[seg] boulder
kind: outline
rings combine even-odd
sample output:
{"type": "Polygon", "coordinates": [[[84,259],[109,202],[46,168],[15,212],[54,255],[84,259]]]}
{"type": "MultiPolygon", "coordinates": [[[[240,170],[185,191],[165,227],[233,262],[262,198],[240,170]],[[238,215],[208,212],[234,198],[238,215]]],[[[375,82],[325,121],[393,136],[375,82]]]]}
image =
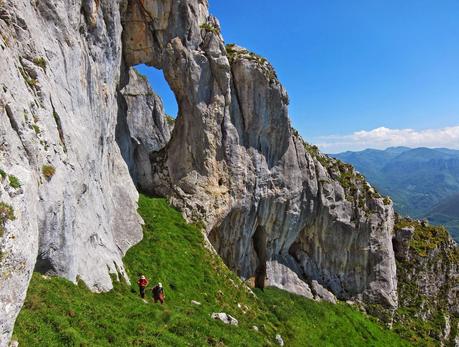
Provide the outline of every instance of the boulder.
{"type": "Polygon", "coordinates": [[[326,301],[331,303],[336,304],[337,301],[335,295],[318,283],[317,281],[313,280],[311,283],[311,287],[314,294],[317,299],[320,300],[326,301]]]}
{"type": "Polygon", "coordinates": [[[284,342],[281,336],[282,335],[277,334],[276,337],[276,341],[279,346],[284,346],[284,342]]]}
{"type": "Polygon", "coordinates": [[[230,325],[234,325],[237,326],[238,324],[238,320],[228,314],[222,312],[220,313],[212,313],[211,318],[215,320],[219,320],[226,324],[230,325]]]}
{"type": "Polygon", "coordinates": [[[300,279],[298,275],[290,268],[276,260],[267,262],[267,285],[281,289],[299,295],[303,296],[309,299],[313,299],[313,294],[308,284],[304,280],[300,279]]]}

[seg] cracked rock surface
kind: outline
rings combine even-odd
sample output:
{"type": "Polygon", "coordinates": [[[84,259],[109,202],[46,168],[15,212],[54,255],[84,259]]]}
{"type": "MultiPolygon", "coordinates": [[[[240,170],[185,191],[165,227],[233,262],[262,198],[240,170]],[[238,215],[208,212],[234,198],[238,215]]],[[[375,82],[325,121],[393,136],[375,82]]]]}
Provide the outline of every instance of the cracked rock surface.
{"type": "Polygon", "coordinates": [[[19,179],[21,188],[13,189],[7,179],[2,179],[0,186],[0,201],[10,205],[14,211],[15,219],[7,222],[0,239],[0,346],[5,346],[10,337],[15,318],[25,297],[28,284],[33,271],[62,276],[74,282],[80,277],[93,291],[107,291],[113,287],[109,273],[125,276],[122,257],[126,250],[141,239],[141,221],[136,212],[138,195],[115,139],[115,128],[119,110],[117,97],[122,56],[120,1],[96,0],[74,1],[41,1],[7,0],[0,3],[0,168],[19,179]]]}

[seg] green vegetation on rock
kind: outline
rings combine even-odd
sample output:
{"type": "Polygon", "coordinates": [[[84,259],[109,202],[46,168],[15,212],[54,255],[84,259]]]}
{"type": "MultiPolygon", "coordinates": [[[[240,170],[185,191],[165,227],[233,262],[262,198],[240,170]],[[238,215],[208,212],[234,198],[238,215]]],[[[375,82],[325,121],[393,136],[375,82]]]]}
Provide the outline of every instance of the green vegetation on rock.
{"type": "Polygon", "coordinates": [[[4,228],[7,221],[12,221],[16,219],[15,215],[14,214],[14,210],[12,206],[6,203],[2,202],[0,202],[0,237],[2,237],[4,233],[4,228]]]}
{"type": "Polygon", "coordinates": [[[19,67],[19,71],[21,74],[24,80],[31,89],[35,90],[38,85],[38,80],[29,76],[29,74],[25,71],[23,67],[19,67]]]}
{"type": "MultiPolygon", "coordinates": [[[[292,129],[294,136],[298,137],[302,142],[306,152],[319,162],[332,178],[336,179],[344,189],[346,199],[364,211],[370,211],[369,201],[372,199],[379,199],[383,197],[373,188],[367,183],[365,177],[354,169],[352,165],[343,162],[320,152],[319,148],[304,141],[296,130],[292,129]]],[[[389,198],[385,197],[383,201],[385,205],[390,205],[391,201],[389,198]]],[[[328,181],[321,180],[321,184],[328,183],[328,181]]]]}
{"type": "Polygon", "coordinates": [[[397,213],[414,218],[427,218],[432,224],[443,225],[449,230],[455,239],[459,242],[459,151],[441,148],[434,149],[426,148],[418,148],[412,149],[404,147],[394,147],[384,150],[367,149],[359,152],[346,152],[332,155],[337,158],[356,167],[381,193],[391,196],[397,213]]]}
{"type": "Polygon", "coordinates": [[[33,59],[33,63],[41,68],[45,71],[46,71],[47,62],[46,61],[43,57],[37,57],[33,59]]]}
{"type": "Polygon", "coordinates": [[[211,32],[215,34],[219,34],[220,32],[220,30],[211,23],[207,22],[200,25],[200,28],[208,32],[211,32]]]}
{"type": "Polygon", "coordinates": [[[43,165],[42,168],[42,172],[43,176],[49,179],[55,174],[56,170],[54,166],[50,165],[43,165]]]}
{"type": "Polygon", "coordinates": [[[263,73],[268,80],[272,83],[278,83],[278,79],[277,74],[274,68],[267,59],[259,55],[244,48],[238,46],[234,44],[226,44],[226,50],[227,56],[230,63],[231,64],[239,60],[247,60],[256,63],[258,67],[263,73]]]}
{"type": "Polygon", "coordinates": [[[13,175],[9,175],[8,177],[10,186],[15,189],[17,189],[21,187],[21,183],[19,179],[15,176],[13,175]]]}
{"type": "Polygon", "coordinates": [[[450,238],[448,231],[442,226],[431,225],[427,222],[421,222],[414,220],[402,218],[398,220],[395,226],[395,229],[409,228],[413,228],[414,232],[409,244],[410,249],[420,256],[426,257],[431,250],[437,249],[440,245],[448,242],[450,238]]]}
{"type": "Polygon", "coordinates": [[[165,115],[165,119],[168,125],[170,126],[174,126],[175,124],[175,118],[173,118],[173,117],[169,115],[165,115]]]}
{"type": "Polygon", "coordinates": [[[382,327],[372,319],[346,304],[333,305],[309,300],[274,289],[255,291],[257,297],[253,296],[237,276],[227,269],[221,259],[206,249],[200,228],[185,223],[179,212],[171,208],[165,200],[140,196],[139,211],[145,222],[143,240],[128,251],[124,260],[132,284],[117,283],[111,292],[99,294],[92,293],[81,283],[77,286],[61,278],[48,278],[34,273],[24,307],[17,320],[14,336],[22,346],[275,346],[275,334],[283,336],[287,346],[325,346],[329,345],[354,346],[400,346],[407,345],[398,336],[382,327]],[[165,287],[166,301],[164,305],[142,302],[137,293],[136,278],[142,272],[153,282],[161,281],[165,287]],[[239,326],[228,326],[209,317],[214,312],[226,312],[239,320],[239,326]],[[191,305],[191,300],[199,301],[201,305],[191,305]],[[259,331],[254,331],[253,326],[257,326],[259,331]]]}
{"type": "Polygon", "coordinates": [[[414,344],[422,346],[435,346],[440,345],[439,340],[443,336],[446,326],[446,316],[450,319],[451,332],[449,338],[444,345],[454,345],[453,339],[456,334],[456,330],[459,323],[459,318],[454,316],[452,306],[455,304],[448,301],[458,284],[457,279],[443,275],[452,273],[459,262],[459,247],[450,237],[446,229],[442,227],[430,225],[425,221],[417,221],[409,219],[400,219],[396,222],[395,229],[396,233],[403,229],[411,229],[412,233],[405,241],[405,245],[399,245],[395,248],[402,248],[402,253],[397,256],[397,272],[399,303],[400,307],[396,311],[394,317],[394,331],[414,344]]]}
{"type": "Polygon", "coordinates": [[[39,126],[35,124],[33,124],[32,127],[36,135],[39,135],[41,131],[39,126]]]}

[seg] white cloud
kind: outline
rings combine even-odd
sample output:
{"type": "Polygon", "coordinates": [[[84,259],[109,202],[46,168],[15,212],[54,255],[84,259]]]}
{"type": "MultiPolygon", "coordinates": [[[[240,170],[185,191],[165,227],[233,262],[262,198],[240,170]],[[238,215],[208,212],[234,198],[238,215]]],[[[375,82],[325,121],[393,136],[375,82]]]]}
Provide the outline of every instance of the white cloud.
{"type": "Polygon", "coordinates": [[[384,149],[393,146],[420,147],[443,147],[455,149],[459,149],[459,125],[438,129],[426,129],[422,130],[404,129],[391,129],[384,127],[380,127],[369,131],[361,130],[348,135],[334,135],[317,137],[314,142],[326,153],[336,153],[348,150],[352,150],[356,151],[368,148],[384,149]]]}

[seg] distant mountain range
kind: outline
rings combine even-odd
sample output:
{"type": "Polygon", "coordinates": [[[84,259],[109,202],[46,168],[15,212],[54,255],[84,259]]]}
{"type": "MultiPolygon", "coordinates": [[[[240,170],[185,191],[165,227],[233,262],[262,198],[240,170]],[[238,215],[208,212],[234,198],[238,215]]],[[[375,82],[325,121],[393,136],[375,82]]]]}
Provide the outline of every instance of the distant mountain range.
{"type": "Polygon", "coordinates": [[[453,235],[455,239],[459,242],[459,150],[440,148],[435,149],[423,148],[392,147],[385,150],[368,149],[357,152],[346,152],[330,155],[352,165],[360,172],[383,194],[391,196],[394,202],[395,208],[400,214],[416,218],[427,218],[432,223],[445,225],[453,235]]]}

